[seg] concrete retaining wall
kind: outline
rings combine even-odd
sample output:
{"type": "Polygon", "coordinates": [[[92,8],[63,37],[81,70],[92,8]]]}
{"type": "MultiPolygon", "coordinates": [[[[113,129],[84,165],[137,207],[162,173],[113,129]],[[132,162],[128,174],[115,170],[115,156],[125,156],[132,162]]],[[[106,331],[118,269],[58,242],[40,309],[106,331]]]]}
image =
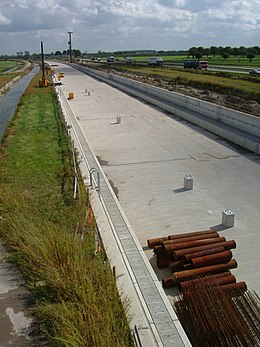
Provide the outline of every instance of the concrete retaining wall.
{"type": "MultiPolygon", "coordinates": [[[[153,86],[108,73],[105,73],[85,67],[81,70],[86,72],[90,75],[114,86],[174,114],[189,121],[234,143],[260,155],[260,118],[255,116],[251,115],[211,103],[153,86]]],[[[77,64],[75,67],[81,69],[77,64]]]]}

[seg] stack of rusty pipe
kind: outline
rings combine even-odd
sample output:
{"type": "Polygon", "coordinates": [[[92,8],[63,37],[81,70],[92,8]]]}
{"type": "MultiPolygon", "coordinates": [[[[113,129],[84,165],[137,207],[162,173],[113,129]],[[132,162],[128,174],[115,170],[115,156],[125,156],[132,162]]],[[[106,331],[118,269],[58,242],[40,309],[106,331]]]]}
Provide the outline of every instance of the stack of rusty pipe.
{"type": "Polygon", "coordinates": [[[229,270],[237,267],[237,262],[232,257],[231,249],[237,248],[234,240],[227,241],[224,237],[220,237],[217,231],[213,230],[204,230],[180,234],[170,235],[165,237],[148,240],[148,247],[153,248],[157,258],[157,264],[158,268],[164,268],[169,267],[172,272],[172,276],[162,278],[162,284],[164,288],[169,288],[177,285],[182,291],[185,286],[185,282],[197,276],[204,277],[214,285],[219,286],[236,286],[236,280],[229,270]]]}

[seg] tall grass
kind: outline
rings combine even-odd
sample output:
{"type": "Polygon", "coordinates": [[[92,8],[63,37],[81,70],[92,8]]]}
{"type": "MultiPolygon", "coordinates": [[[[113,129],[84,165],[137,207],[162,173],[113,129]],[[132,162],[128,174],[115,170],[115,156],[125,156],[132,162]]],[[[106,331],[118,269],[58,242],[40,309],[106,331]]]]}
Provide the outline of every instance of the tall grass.
{"type": "Polygon", "coordinates": [[[72,155],[68,140],[65,134],[56,102],[56,97],[52,88],[41,89],[37,86],[39,76],[36,76],[23,97],[15,116],[10,123],[2,140],[0,156],[0,214],[2,218],[0,225],[0,234],[15,261],[23,273],[29,287],[32,291],[36,300],[35,314],[43,332],[48,339],[50,346],[96,346],[100,347],[115,346],[132,346],[132,342],[127,313],[129,303],[126,298],[121,298],[118,292],[115,279],[103,252],[97,254],[95,242],[95,221],[87,219],[89,206],[88,196],[81,181],[80,192],[77,199],[73,199],[73,178],[72,155]]]}

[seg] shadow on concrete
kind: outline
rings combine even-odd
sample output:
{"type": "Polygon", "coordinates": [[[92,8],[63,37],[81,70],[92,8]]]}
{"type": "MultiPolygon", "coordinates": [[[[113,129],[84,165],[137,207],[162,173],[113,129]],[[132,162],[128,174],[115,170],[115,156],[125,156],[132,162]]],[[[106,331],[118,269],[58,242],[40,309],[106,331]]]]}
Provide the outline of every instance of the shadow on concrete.
{"type": "MultiPolygon", "coordinates": [[[[171,276],[172,274],[172,273],[168,267],[161,269],[160,270],[157,266],[156,260],[156,256],[154,253],[151,258],[148,256],[149,261],[157,277],[160,282],[162,281],[162,278],[171,276]]],[[[164,290],[167,296],[174,297],[178,296],[180,293],[179,289],[176,287],[171,287],[173,288],[165,289],[164,290]]]]}
{"type": "Polygon", "coordinates": [[[211,226],[210,229],[218,231],[222,231],[230,228],[226,227],[222,224],[217,224],[219,225],[211,226]]]}
{"type": "Polygon", "coordinates": [[[174,193],[178,193],[187,192],[188,190],[183,187],[182,188],[178,188],[173,190],[174,193]]]}

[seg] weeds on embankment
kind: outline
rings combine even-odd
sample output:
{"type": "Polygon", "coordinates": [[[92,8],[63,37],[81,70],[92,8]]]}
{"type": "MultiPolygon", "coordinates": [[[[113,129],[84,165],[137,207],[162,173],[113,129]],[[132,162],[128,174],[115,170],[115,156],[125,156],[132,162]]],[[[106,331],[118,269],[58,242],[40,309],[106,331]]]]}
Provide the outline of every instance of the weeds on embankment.
{"type": "Polygon", "coordinates": [[[11,257],[19,266],[36,301],[35,314],[43,332],[48,339],[50,346],[88,346],[92,347],[123,346],[133,346],[127,318],[128,300],[120,298],[113,275],[103,252],[97,254],[95,242],[95,221],[88,218],[89,200],[82,183],[77,199],[73,199],[73,178],[74,174],[71,149],[60,118],[55,93],[52,87],[44,88],[37,87],[39,74],[33,80],[21,100],[16,113],[3,136],[0,148],[0,183],[1,189],[0,206],[0,236],[11,253],[11,257]]]}
{"type": "Polygon", "coordinates": [[[114,64],[113,69],[132,73],[140,75],[151,76],[182,85],[187,85],[196,88],[222,94],[239,96],[245,99],[250,98],[259,102],[260,100],[260,79],[256,77],[248,75],[241,76],[237,76],[231,73],[224,72],[192,71],[189,69],[184,71],[175,69],[153,67],[141,66],[118,66],[114,64]]]}

